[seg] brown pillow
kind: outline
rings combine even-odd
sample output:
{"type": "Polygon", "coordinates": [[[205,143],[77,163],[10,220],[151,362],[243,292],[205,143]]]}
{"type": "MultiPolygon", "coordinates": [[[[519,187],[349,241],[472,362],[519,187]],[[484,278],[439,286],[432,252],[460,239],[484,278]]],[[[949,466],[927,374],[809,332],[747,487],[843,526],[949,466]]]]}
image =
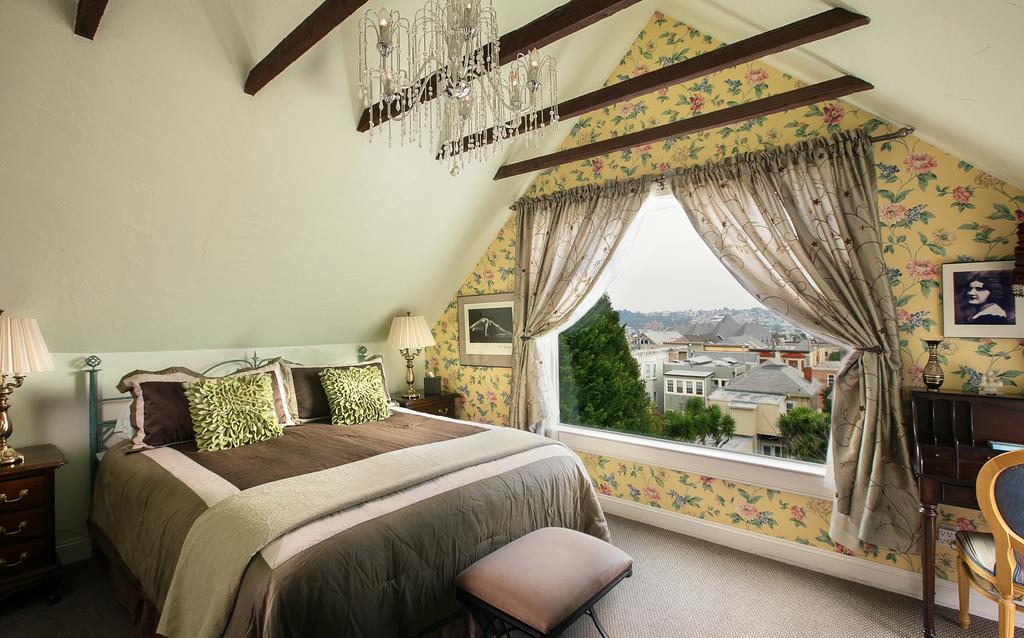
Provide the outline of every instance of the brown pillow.
{"type": "Polygon", "coordinates": [[[202,378],[200,374],[185,368],[169,368],[156,372],[136,370],[123,377],[116,388],[123,393],[130,392],[133,398],[130,407],[132,433],[127,452],[137,451],[174,444],[194,439],[193,423],[188,411],[189,406],[184,391],[184,383],[202,378]]]}
{"type": "MultiPolygon", "coordinates": [[[[117,387],[122,393],[131,392],[133,398],[130,408],[132,434],[127,451],[134,452],[194,440],[195,435],[188,402],[184,390],[185,383],[204,378],[201,374],[186,368],[176,367],[154,372],[139,370],[134,371],[122,378],[117,387]]],[[[259,368],[242,370],[226,376],[230,377],[265,374],[270,375],[277,421],[283,426],[296,424],[288,407],[289,401],[284,381],[284,373],[278,363],[274,362],[259,368]]]]}
{"type": "Polygon", "coordinates": [[[281,366],[285,373],[286,392],[295,403],[290,406],[293,417],[297,423],[323,420],[328,423],[331,418],[331,407],[320,378],[320,373],[328,368],[341,369],[356,367],[376,367],[380,372],[385,399],[389,404],[391,400],[387,387],[382,358],[375,357],[363,362],[345,365],[317,366],[305,366],[281,362],[281,366]]]}

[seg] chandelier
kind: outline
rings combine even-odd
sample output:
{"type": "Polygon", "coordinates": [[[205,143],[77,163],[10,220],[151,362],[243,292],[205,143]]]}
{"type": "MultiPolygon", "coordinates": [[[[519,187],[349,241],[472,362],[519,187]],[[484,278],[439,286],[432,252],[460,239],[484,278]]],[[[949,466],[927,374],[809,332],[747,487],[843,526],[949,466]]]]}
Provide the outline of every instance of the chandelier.
{"type": "Polygon", "coordinates": [[[397,126],[399,142],[426,145],[439,161],[446,161],[451,175],[459,175],[466,159],[480,161],[497,152],[513,138],[525,138],[536,145],[547,126],[558,122],[555,60],[532,49],[501,68],[497,15],[488,0],[431,0],[417,12],[411,23],[394,10],[368,11],[360,24],[360,93],[370,113],[370,131],[386,123],[390,142],[397,126]]]}

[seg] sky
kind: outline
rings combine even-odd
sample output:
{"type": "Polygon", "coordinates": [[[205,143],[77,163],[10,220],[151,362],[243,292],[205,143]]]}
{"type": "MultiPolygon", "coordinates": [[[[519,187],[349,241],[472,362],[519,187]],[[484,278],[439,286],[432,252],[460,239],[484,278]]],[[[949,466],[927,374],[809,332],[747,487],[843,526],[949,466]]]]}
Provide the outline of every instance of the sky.
{"type": "Polygon", "coordinates": [[[641,215],[641,226],[633,246],[608,290],[614,308],[645,312],[667,310],[714,309],[723,307],[746,308],[760,306],[752,296],[741,286],[718,260],[699,236],[674,198],[662,197],[650,200],[641,215]]]}

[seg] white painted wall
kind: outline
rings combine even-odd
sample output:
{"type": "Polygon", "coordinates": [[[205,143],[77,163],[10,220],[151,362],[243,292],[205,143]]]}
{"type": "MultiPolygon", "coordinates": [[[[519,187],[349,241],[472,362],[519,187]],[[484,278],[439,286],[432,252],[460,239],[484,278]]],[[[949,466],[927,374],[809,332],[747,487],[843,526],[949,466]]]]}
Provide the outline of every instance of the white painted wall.
{"type": "MultiPolygon", "coordinates": [[[[321,0],[117,0],[108,6],[94,42],[73,35],[74,0],[0,0],[0,256],[4,268],[0,305],[13,314],[39,318],[53,351],[143,351],[241,347],[253,343],[315,344],[384,339],[391,316],[409,309],[434,321],[506,217],[509,205],[532,178],[492,181],[504,158],[499,155],[453,179],[427,148],[390,146],[382,133],[373,140],[354,129],[363,108],[357,87],[357,19],[344,23],[253,98],[241,90],[248,70],[319,4],[321,0]]],[[[650,14],[642,8],[620,22],[595,25],[587,31],[609,45],[589,55],[566,60],[559,84],[568,97],[600,83],[650,14]]],[[[503,31],[513,29],[552,8],[546,0],[497,1],[503,31]]],[[[411,16],[422,0],[398,0],[389,4],[411,16]]]]}

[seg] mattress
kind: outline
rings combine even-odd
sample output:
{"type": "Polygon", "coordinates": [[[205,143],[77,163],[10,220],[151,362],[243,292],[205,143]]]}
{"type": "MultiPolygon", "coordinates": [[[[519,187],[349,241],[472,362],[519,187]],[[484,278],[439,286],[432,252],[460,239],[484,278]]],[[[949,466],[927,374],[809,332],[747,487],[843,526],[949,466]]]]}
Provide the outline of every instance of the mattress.
{"type": "MultiPolygon", "coordinates": [[[[529,532],[547,526],[567,527],[608,540],[608,529],[594,490],[577,456],[562,445],[546,439],[529,449],[470,464],[453,458],[450,471],[416,472],[428,478],[388,492],[316,518],[268,543],[253,555],[233,592],[233,603],[220,635],[231,637],[340,636],[420,636],[443,625],[460,612],[451,582],[458,573],[483,556],[529,532]]],[[[176,596],[167,599],[175,574],[192,553],[182,551],[195,522],[209,510],[243,493],[248,496],[307,475],[334,476],[343,465],[348,476],[380,471],[388,457],[409,458],[408,450],[431,451],[435,460],[462,440],[485,433],[490,427],[397,409],[388,420],[352,426],[309,424],[286,428],[282,437],[236,449],[210,453],[198,451],[193,442],[126,455],[123,442],[104,455],[95,484],[90,524],[115,562],[128,570],[149,607],[159,616],[171,604],[176,615],[191,613],[176,596]]],[[[336,488],[343,493],[350,485],[342,482],[336,488]]]]}

